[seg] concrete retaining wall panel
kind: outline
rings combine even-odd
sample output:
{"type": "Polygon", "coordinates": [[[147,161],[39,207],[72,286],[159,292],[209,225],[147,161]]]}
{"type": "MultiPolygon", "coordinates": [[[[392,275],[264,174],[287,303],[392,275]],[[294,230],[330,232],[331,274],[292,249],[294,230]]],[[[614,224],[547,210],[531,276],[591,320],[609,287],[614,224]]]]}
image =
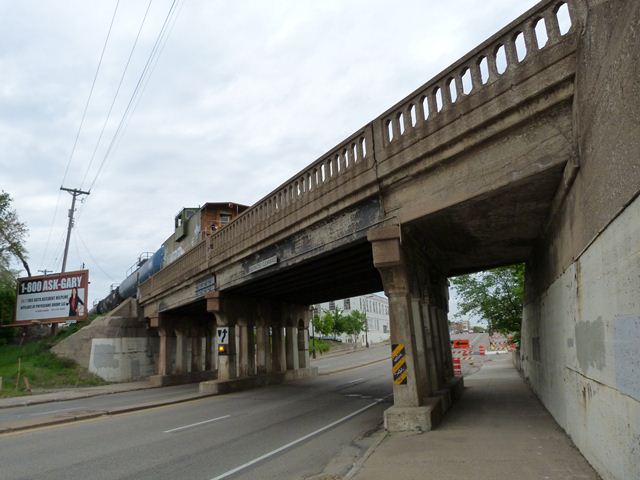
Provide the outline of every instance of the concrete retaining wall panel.
{"type": "Polygon", "coordinates": [[[525,309],[522,352],[524,374],[545,405],[604,479],[621,479],[640,478],[640,349],[640,198],[637,198],[567,270],[536,300],[528,303],[525,309]]]}
{"type": "Polygon", "coordinates": [[[110,381],[129,381],[147,377],[155,373],[154,352],[158,352],[159,344],[158,338],[142,337],[122,337],[118,338],[93,338],[91,342],[91,352],[89,364],[89,370],[104,379],[110,381]]]}

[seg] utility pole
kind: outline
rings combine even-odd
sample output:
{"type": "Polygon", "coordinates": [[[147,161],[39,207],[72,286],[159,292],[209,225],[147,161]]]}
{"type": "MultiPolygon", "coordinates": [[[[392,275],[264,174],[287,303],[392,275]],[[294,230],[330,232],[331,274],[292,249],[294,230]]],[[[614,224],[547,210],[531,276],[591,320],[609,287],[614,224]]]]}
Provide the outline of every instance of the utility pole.
{"type": "Polygon", "coordinates": [[[60,186],[60,190],[69,192],[72,196],[72,203],[71,208],[69,211],[69,220],[64,253],[62,267],[61,272],[64,273],[66,269],[66,265],[67,259],[70,240],[70,236],[74,223],[74,218],[76,198],[81,195],[88,195],[91,193],[88,191],[84,191],[77,189],[72,189],[61,187],[60,186]]]}
{"type": "Polygon", "coordinates": [[[37,271],[43,273],[44,276],[47,276],[48,273],[52,273],[54,271],[45,269],[43,270],[39,270],[37,271]]]}

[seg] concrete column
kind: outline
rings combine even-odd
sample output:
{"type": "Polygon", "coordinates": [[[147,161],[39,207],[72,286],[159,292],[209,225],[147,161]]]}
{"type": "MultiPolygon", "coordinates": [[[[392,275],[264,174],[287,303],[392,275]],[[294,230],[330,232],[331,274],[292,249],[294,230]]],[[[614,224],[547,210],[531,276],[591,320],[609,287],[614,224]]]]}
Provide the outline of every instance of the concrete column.
{"type": "Polygon", "coordinates": [[[395,376],[393,386],[394,406],[385,411],[385,428],[392,431],[413,430],[426,431],[432,428],[432,414],[438,409],[434,406],[424,404],[428,390],[427,369],[421,366],[420,355],[425,356],[424,339],[422,333],[423,329],[418,298],[420,294],[412,295],[412,284],[416,274],[411,270],[418,267],[413,261],[407,262],[405,248],[401,243],[399,225],[373,229],[368,232],[368,238],[372,245],[374,264],[380,274],[385,292],[389,299],[390,334],[392,350],[395,354],[395,365],[392,372],[395,376]]]}
{"type": "Polygon", "coordinates": [[[213,361],[214,361],[213,354],[214,354],[213,349],[213,341],[211,328],[207,327],[205,330],[205,347],[204,358],[205,366],[204,364],[205,371],[211,371],[215,369],[213,361]]]}
{"type": "Polygon", "coordinates": [[[287,370],[298,370],[299,368],[298,338],[298,331],[297,327],[293,326],[286,326],[286,366],[287,370]]]}
{"type": "Polygon", "coordinates": [[[164,376],[168,375],[169,367],[170,366],[168,354],[169,354],[169,348],[167,338],[169,333],[166,328],[158,328],[159,340],[159,345],[158,366],[157,371],[158,375],[164,376]]]}
{"type": "Polygon", "coordinates": [[[310,367],[309,358],[309,333],[307,328],[302,328],[298,327],[298,358],[299,368],[304,369],[310,367]]]}
{"type": "Polygon", "coordinates": [[[191,343],[191,372],[198,372],[203,370],[202,359],[203,361],[202,350],[202,341],[201,330],[197,329],[192,332],[191,343]]]}
{"type": "Polygon", "coordinates": [[[240,377],[245,377],[249,375],[249,344],[248,325],[246,320],[238,321],[239,343],[239,354],[238,356],[239,360],[239,364],[238,373],[240,377]]]}
{"type": "Polygon", "coordinates": [[[426,358],[428,383],[429,391],[433,392],[439,389],[437,365],[436,341],[434,336],[433,327],[431,320],[430,308],[429,306],[428,297],[423,297],[420,303],[420,307],[425,338],[426,358]]]}
{"type": "Polygon", "coordinates": [[[176,359],[175,370],[177,374],[184,374],[188,372],[187,355],[188,351],[186,341],[186,335],[184,329],[176,329],[176,359]]]}
{"type": "Polygon", "coordinates": [[[444,364],[445,360],[445,356],[442,327],[438,313],[438,308],[436,305],[430,304],[429,309],[429,316],[434,345],[435,356],[438,388],[443,388],[445,384],[445,369],[444,364]]]}
{"type": "Polygon", "coordinates": [[[228,327],[228,334],[227,355],[218,355],[218,380],[229,380],[236,379],[238,376],[237,364],[236,333],[236,327],[228,316],[221,313],[216,313],[216,328],[228,327]]]}
{"type": "Polygon", "coordinates": [[[255,328],[255,324],[251,319],[248,323],[248,361],[248,375],[252,376],[256,376],[256,347],[255,328]]]}
{"type": "Polygon", "coordinates": [[[269,329],[264,322],[256,324],[256,370],[258,375],[264,375],[270,372],[270,356],[269,329]]]}
{"type": "Polygon", "coordinates": [[[272,358],[273,373],[281,373],[286,371],[286,356],[284,338],[284,327],[276,324],[271,326],[271,336],[272,358]]]}

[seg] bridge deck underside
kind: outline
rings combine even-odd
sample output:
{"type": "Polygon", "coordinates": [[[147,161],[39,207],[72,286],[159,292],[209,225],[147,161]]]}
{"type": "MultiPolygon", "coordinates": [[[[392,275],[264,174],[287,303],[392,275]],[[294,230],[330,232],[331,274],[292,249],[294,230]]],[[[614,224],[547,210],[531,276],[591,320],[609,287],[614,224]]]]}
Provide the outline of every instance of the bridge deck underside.
{"type": "Polygon", "coordinates": [[[473,199],[438,212],[411,223],[409,228],[425,245],[427,249],[448,274],[452,276],[525,261],[530,257],[533,247],[544,229],[552,202],[563,174],[563,164],[554,168],[485,196],[473,199]]]}
{"type": "Polygon", "coordinates": [[[237,287],[223,290],[227,293],[279,300],[286,302],[300,304],[311,304],[375,292],[382,291],[382,284],[378,273],[373,264],[371,245],[364,239],[341,249],[331,251],[325,255],[287,269],[282,269],[237,287]]]}

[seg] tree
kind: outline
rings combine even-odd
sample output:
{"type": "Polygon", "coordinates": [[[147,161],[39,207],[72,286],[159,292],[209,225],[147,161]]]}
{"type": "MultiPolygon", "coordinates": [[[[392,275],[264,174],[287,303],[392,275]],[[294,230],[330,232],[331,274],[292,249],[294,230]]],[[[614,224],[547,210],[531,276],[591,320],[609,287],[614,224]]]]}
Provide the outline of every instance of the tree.
{"type": "Polygon", "coordinates": [[[488,321],[488,328],[490,332],[495,331],[505,334],[515,333],[519,336],[523,309],[524,275],[525,268],[524,263],[510,266],[497,268],[476,274],[458,276],[451,279],[451,283],[460,298],[459,311],[456,316],[461,317],[471,314],[477,315],[488,321]]]}
{"type": "Polygon", "coordinates": [[[16,257],[22,264],[28,276],[31,276],[31,272],[27,262],[27,253],[24,246],[27,233],[27,229],[24,223],[20,222],[17,215],[11,204],[12,200],[8,193],[1,191],[0,194],[0,266],[6,272],[10,271],[10,265],[11,257],[16,257]]]}
{"type": "Polygon", "coordinates": [[[321,315],[315,314],[313,320],[314,331],[325,337],[331,334],[333,331],[334,326],[333,317],[330,312],[325,312],[321,315]]]}
{"type": "Polygon", "coordinates": [[[360,334],[364,330],[366,322],[366,314],[357,310],[353,310],[350,314],[346,316],[343,325],[343,333],[354,336],[354,337],[360,334]]]}
{"type": "MultiPolygon", "coordinates": [[[[0,265],[0,325],[13,322],[16,299],[16,286],[15,273],[5,269],[0,265]]],[[[15,336],[15,329],[11,328],[0,328],[0,345],[7,343],[15,336]]]]}

